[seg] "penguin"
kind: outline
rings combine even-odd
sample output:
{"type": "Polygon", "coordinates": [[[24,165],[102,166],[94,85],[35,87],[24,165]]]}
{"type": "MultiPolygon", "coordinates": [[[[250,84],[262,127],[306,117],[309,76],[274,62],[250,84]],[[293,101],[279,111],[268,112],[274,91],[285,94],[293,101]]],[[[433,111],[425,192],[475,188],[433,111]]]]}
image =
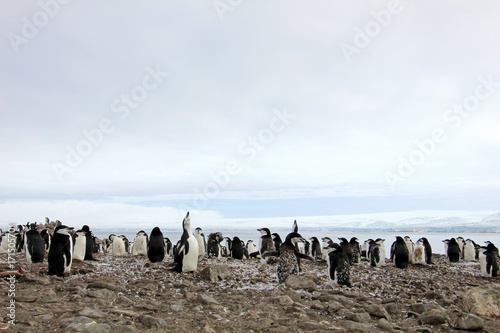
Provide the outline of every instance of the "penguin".
{"type": "Polygon", "coordinates": [[[461,256],[460,246],[457,242],[455,238],[451,238],[447,243],[447,251],[446,253],[448,258],[450,262],[457,262],[460,260],[461,256]]]}
{"type": "Polygon", "coordinates": [[[36,224],[32,224],[30,229],[25,234],[25,250],[26,258],[28,263],[42,263],[44,259],[45,251],[45,245],[43,239],[40,234],[37,230],[36,224]]]}
{"type": "Polygon", "coordinates": [[[292,232],[294,233],[298,233],[298,225],[296,220],[294,220],[294,222],[292,226],[292,232]]]}
{"type": "Polygon", "coordinates": [[[423,242],[424,247],[425,251],[425,259],[427,264],[430,265],[432,264],[432,248],[430,243],[427,239],[426,237],[421,237],[423,238],[420,238],[423,242]]]}
{"type": "Polygon", "coordinates": [[[232,241],[229,237],[225,237],[226,243],[226,247],[225,252],[223,249],[223,256],[227,257],[231,256],[232,248],[232,241]]]}
{"type": "Polygon", "coordinates": [[[0,236],[0,254],[7,253],[8,253],[8,247],[9,243],[8,239],[9,237],[9,233],[7,232],[3,232],[0,236]]]}
{"type": "Polygon", "coordinates": [[[21,252],[23,250],[24,246],[24,230],[22,225],[18,225],[17,228],[17,233],[15,233],[16,239],[16,250],[17,252],[21,252]]]}
{"type": "Polygon", "coordinates": [[[261,236],[259,242],[259,253],[262,258],[262,254],[268,251],[275,251],[277,250],[274,244],[271,234],[270,230],[267,228],[260,228],[262,229],[257,229],[261,234],[261,236]]]}
{"type": "Polygon", "coordinates": [[[352,260],[353,264],[358,263],[360,262],[361,258],[361,247],[357,238],[356,237],[352,237],[349,242],[350,247],[352,254],[352,260]]]}
{"type": "Polygon", "coordinates": [[[244,259],[248,259],[249,257],[248,248],[246,246],[245,242],[242,240],[240,240],[241,245],[243,250],[243,257],[244,259]]]}
{"type": "Polygon", "coordinates": [[[404,239],[406,245],[408,250],[409,256],[409,263],[414,263],[414,255],[415,245],[409,236],[405,236],[404,239]]]}
{"type": "Polygon", "coordinates": [[[254,252],[257,252],[257,250],[254,244],[253,245],[253,240],[248,240],[246,245],[249,255],[250,258],[254,252]]]}
{"type": "Polygon", "coordinates": [[[147,254],[148,258],[152,263],[159,262],[163,261],[165,254],[165,246],[163,234],[159,227],[155,227],[151,232],[149,237],[147,249],[147,254]]]}
{"type": "Polygon", "coordinates": [[[374,241],[371,239],[367,239],[369,240],[365,240],[361,248],[361,258],[364,258],[365,260],[369,260],[369,245],[371,241],[374,241]]]}
{"type": "Polygon", "coordinates": [[[86,239],[85,232],[81,230],[77,230],[73,235],[73,253],[72,260],[75,261],[73,260],[83,261],[85,257],[86,245],[86,239]]]}
{"type": "MultiPolygon", "coordinates": [[[[148,254],[148,250],[149,238],[146,232],[142,230],[137,233],[132,245],[131,252],[132,255],[146,255],[148,254]]],[[[162,236],[162,243],[163,241],[163,234],[162,236]]]]}
{"type": "Polygon", "coordinates": [[[239,237],[235,236],[232,241],[231,257],[235,259],[243,259],[244,255],[244,251],[243,249],[241,239],[240,241],[239,237]]]}
{"type": "Polygon", "coordinates": [[[464,259],[464,250],[465,242],[464,238],[460,236],[461,237],[457,237],[456,240],[459,246],[460,252],[460,259],[464,259]]]}
{"type": "Polygon", "coordinates": [[[127,253],[126,249],[125,244],[122,238],[113,234],[109,236],[109,241],[110,239],[111,243],[110,247],[111,251],[114,255],[121,256],[125,255],[127,253]]]}
{"type": "Polygon", "coordinates": [[[491,243],[484,247],[481,248],[479,258],[482,276],[487,277],[495,277],[499,275],[500,260],[498,248],[497,248],[491,243]]]}
{"type": "Polygon", "coordinates": [[[174,259],[175,270],[179,272],[189,272],[197,270],[198,260],[199,251],[198,242],[194,236],[191,231],[191,225],[189,211],[183,221],[183,232],[177,252],[174,259]]]}
{"type": "Polygon", "coordinates": [[[275,249],[279,249],[282,243],[282,240],[279,234],[278,233],[274,233],[271,235],[273,240],[275,249]]]}
{"type": "Polygon", "coordinates": [[[124,235],[119,235],[121,236],[117,236],[122,239],[123,242],[125,247],[125,251],[126,253],[130,253],[130,243],[126,236],[124,235]]]}
{"type": "Polygon", "coordinates": [[[322,258],[322,252],[321,245],[317,237],[312,237],[310,238],[311,242],[311,250],[310,255],[317,260],[317,259],[322,258]]]}
{"type": "Polygon", "coordinates": [[[464,261],[470,262],[475,260],[476,256],[476,245],[474,241],[470,239],[465,240],[464,251],[463,257],[464,261]]]}
{"type": "Polygon", "coordinates": [[[426,260],[426,253],[423,239],[421,237],[414,246],[412,245],[414,249],[413,254],[413,263],[416,264],[423,265],[427,263],[426,260]]]}
{"type": "Polygon", "coordinates": [[[396,241],[392,244],[391,249],[391,259],[394,263],[396,267],[401,269],[405,269],[408,267],[409,261],[409,253],[406,242],[405,241],[401,236],[396,236],[396,241]]]}
{"type": "Polygon", "coordinates": [[[377,238],[375,241],[371,241],[370,243],[369,250],[369,255],[370,265],[374,267],[381,267],[385,265],[385,252],[384,239],[377,238]]]}
{"type": "Polygon", "coordinates": [[[352,265],[353,261],[352,256],[352,251],[349,242],[346,238],[341,237],[337,238],[341,241],[339,245],[342,247],[344,253],[346,254],[350,265],[352,265]]]}
{"type": "Polygon", "coordinates": [[[207,254],[209,258],[221,258],[222,254],[221,242],[224,240],[222,233],[218,232],[216,233],[212,233],[208,236],[207,245],[207,254]]]}
{"type": "Polygon", "coordinates": [[[326,261],[328,260],[328,252],[334,247],[332,247],[334,243],[329,237],[323,237],[322,240],[322,248],[323,246],[322,253],[322,259],[326,261]]]}
{"type": "Polygon", "coordinates": [[[95,260],[93,257],[93,253],[95,253],[96,245],[95,238],[92,234],[88,225],[84,225],[81,230],[85,233],[86,243],[86,249],[85,253],[84,260],[95,260]]]}
{"type": "Polygon", "coordinates": [[[169,238],[165,237],[164,238],[165,252],[165,256],[172,256],[173,254],[173,248],[172,243],[169,238]]]}
{"type": "Polygon", "coordinates": [[[200,259],[205,257],[206,253],[206,242],[205,237],[200,227],[197,227],[195,230],[194,236],[196,239],[198,243],[199,251],[199,255],[200,259]]]}
{"type": "Polygon", "coordinates": [[[72,238],[70,234],[73,228],[61,224],[56,227],[53,235],[48,255],[48,274],[51,275],[64,276],[62,275],[70,273],[72,261],[72,253],[73,249],[72,238]]]}
{"type": "Polygon", "coordinates": [[[44,244],[45,250],[47,253],[50,247],[50,244],[52,235],[49,233],[47,229],[43,229],[40,233],[42,238],[44,240],[44,244]]]}
{"type": "Polygon", "coordinates": [[[442,241],[444,244],[444,252],[446,256],[448,252],[448,244],[450,240],[451,239],[446,239],[442,241]]]}
{"type": "Polygon", "coordinates": [[[335,242],[328,254],[328,270],[330,281],[336,284],[341,285],[345,285],[352,288],[350,281],[350,266],[347,254],[346,254],[341,246],[335,242]]]}
{"type": "Polygon", "coordinates": [[[284,283],[289,275],[297,275],[300,270],[300,258],[308,259],[309,260],[314,261],[314,259],[298,252],[296,248],[296,243],[304,240],[300,234],[292,232],[288,234],[285,240],[281,245],[279,251],[267,251],[261,255],[263,259],[264,259],[270,256],[278,256],[278,263],[277,274],[279,283],[284,283]]]}

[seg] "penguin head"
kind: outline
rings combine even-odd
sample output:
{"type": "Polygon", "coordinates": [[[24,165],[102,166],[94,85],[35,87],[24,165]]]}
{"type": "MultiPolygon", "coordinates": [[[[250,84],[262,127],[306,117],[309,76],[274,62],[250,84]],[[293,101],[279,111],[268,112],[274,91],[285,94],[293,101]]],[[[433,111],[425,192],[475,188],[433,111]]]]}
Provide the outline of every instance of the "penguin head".
{"type": "Polygon", "coordinates": [[[74,229],[73,227],[69,227],[64,225],[59,225],[54,231],[54,233],[57,233],[67,235],[69,236],[73,230],[74,229]]]}
{"type": "Polygon", "coordinates": [[[190,222],[189,211],[183,221],[183,229],[189,232],[190,232],[190,222]]]}
{"type": "Polygon", "coordinates": [[[269,229],[267,228],[259,228],[261,229],[257,229],[261,234],[263,236],[271,236],[271,233],[269,229]]]}

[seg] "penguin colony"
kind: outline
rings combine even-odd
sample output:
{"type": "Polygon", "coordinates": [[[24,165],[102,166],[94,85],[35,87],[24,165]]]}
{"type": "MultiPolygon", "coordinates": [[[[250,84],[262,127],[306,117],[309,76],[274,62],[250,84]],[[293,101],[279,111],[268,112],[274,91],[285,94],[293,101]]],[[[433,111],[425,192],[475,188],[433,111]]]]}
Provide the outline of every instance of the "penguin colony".
{"type": "MultiPolygon", "coordinates": [[[[95,260],[93,254],[101,252],[118,256],[129,255],[146,256],[152,262],[163,262],[166,257],[173,257],[172,270],[179,272],[196,272],[200,260],[207,258],[216,259],[224,256],[239,260],[255,258],[268,262],[274,256],[277,263],[276,273],[279,283],[284,283],[290,275],[299,275],[301,271],[300,260],[304,259],[313,262],[326,262],[329,278],[332,283],[351,287],[350,276],[350,268],[364,260],[377,269],[386,265],[385,250],[385,239],[368,239],[361,243],[355,236],[349,240],[340,236],[337,243],[328,237],[318,238],[313,236],[307,240],[300,235],[297,220],[293,223],[291,232],[287,234],[283,241],[278,233],[271,233],[269,228],[256,229],[261,233],[257,247],[253,239],[245,242],[235,235],[232,239],[219,232],[210,233],[206,239],[200,227],[196,228],[193,235],[191,228],[191,220],[188,212],[181,224],[182,236],[175,246],[161,231],[159,227],[155,227],[149,235],[143,230],[139,231],[132,243],[123,235],[118,236],[111,234],[107,239],[99,240],[94,236],[87,225],[76,231],[58,221],[49,223],[47,217],[45,226],[32,223],[17,228],[13,233],[16,240],[16,251],[25,253],[28,264],[42,263],[47,258],[49,275],[65,276],[71,273],[72,261],[95,260]]],[[[446,258],[452,263],[463,261],[468,262],[479,261],[481,274],[485,277],[495,277],[500,275],[500,258],[498,249],[492,242],[485,242],[484,246],[476,244],[473,240],[459,237],[443,240],[446,258]]],[[[402,237],[397,236],[390,249],[390,259],[396,268],[405,269],[412,265],[432,265],[432,251],[429,241],[424,237],[419,239],[414,243],[409,236],[402,237]]],[[[7,253],[7,242],[8,232],[0,232],[0,253],[7,253]]]]}

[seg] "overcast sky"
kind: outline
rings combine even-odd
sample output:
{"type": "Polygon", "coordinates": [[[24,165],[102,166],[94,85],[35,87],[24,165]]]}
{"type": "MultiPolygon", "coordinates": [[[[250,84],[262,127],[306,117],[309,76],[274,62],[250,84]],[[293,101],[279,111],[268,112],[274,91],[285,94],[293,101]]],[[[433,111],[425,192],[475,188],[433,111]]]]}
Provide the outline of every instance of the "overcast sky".
{"type": "Polygon", "coordinates": [[[0,224],[42,221],[45,216],[72,224],[106,215],[96,223],[116,225],[123,221],[181,221],[187,209],[204,218],[234,218],[347,214],[415,210],[499,210],[500,118],[500,26],[498,1],[439,1],[201,1],[38,1],[2,1],[0,13],[0,224]]]}

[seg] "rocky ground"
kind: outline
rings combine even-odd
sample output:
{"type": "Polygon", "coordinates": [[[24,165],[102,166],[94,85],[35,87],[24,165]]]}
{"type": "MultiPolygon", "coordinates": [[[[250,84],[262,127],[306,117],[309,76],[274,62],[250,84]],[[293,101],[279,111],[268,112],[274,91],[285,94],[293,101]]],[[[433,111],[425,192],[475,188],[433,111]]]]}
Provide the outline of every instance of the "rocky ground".
{"type": "MultiPolygon", "coordinates": [[[[389,331],[414,332],[452,332],[460,329],[477,329],[484,332],[500,332],[500,322],[491,317],[500,317],[495,311],[487,317],[470,314],[471,308],[466,305],[467,291],[499,281],[495,278],[481,278],[478,263],[450,263],[442,256],[434,255],[434,265],[426,266],[414,265],[405,270],[397,269],[390,261],[384,268],[374,268],[363,262],[352,267],[351,274],[352,288],[331,285],[328,280],[326,263],[303,262],[303,272],[299,276],[288,279],[286,284],[278,284],[275,266],[261,263],[259,259],[237,260],[227,258],[202,260],[196,273],[177,273],[166,269],[173,259],[168,258],[162,263],[152,264],[144,257],[106,255],[96,255],[99,261],[74,262],[71,276],[61,278],[47,275],[47,263],[27,265],[25,259],[18,255],[15,269],[21,269],[15,284],[15,325],[9,325],[9,282],[6,277],[0,280],[1,303],[0,314],[1,319],[0,330],[11,332],[182,332],[190,331],[211,332],[367,332],[389,331]]],[[[6,255],[0,255],[0,273],[9,270],[6,255]]]]}

